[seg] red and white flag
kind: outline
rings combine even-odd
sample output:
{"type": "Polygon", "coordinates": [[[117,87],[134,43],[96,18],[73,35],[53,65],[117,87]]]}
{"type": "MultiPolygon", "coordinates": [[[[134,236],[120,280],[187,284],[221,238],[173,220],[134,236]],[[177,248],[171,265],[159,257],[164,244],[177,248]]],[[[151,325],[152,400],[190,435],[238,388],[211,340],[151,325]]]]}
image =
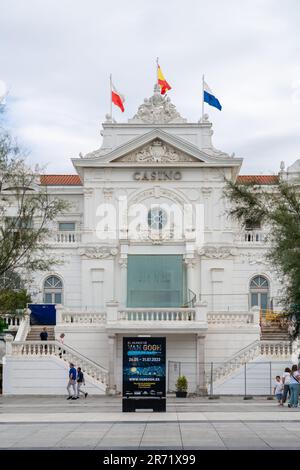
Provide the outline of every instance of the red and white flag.
{"type": "Polygon", "coordinates": [[[112,103],[113,103],[120,108],[123,113],[124,111],[124,107],[125,97],[117,91],[112,82],[111,83],[111,95],[112,103]]]}

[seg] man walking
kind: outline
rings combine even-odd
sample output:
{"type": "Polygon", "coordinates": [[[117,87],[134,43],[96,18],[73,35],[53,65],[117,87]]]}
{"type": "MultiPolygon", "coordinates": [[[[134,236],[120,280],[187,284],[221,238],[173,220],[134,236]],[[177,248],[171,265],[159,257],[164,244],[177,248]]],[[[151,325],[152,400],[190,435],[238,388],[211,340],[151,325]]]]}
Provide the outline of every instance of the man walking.
{"type": "Polygon", "coordinates": [[[76,388],[76,368],[75,368],[73,363],[70,363],[69,366],[70,366],[69,373],[69,379],[67,387],[68,393],[69,395],[67,399],[70,400],[70,399],[75,400],[77,399],[76,388]],[[73,388],[73,396],[71,393],[71,388],[73,388]]]}
{"type": "Polygon", "coordinates": [[[82,390],[81,391],[82,386],[86,386],[85,385],[84,375],[80,367],[78,367],[77,370],[77,398],[80,398],[80,393],[84,395],[85,397],[86,398],[88,394],[86,391],[82,390]]]}

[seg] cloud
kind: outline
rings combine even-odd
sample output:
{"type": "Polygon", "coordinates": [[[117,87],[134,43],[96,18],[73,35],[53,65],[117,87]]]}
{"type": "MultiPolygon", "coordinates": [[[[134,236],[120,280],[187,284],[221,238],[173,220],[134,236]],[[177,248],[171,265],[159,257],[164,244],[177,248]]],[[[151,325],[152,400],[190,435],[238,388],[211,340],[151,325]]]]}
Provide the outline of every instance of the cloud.
{"type": "Polygon", "coordinates": [[[298,0],[287,0],[283,9],[281,0],[213,0],[209,2],[202,0],[166,0],[162,2],[144,0],[114,1],[113,5],[95,0],[80,1],[76,0],[26,0],[1,0],[0,32],[1,80],[5,81],[10,94],[7,104],[7,120],[11,128],[31,151],[31,162],[49,162],[48,172],[73,171],[69,158],[92,150],[100,146],[100,124],[109,109],[109,74],[112,73],[115,85],[126,97],[126,110],[123,116],[116,109],[115,118],[122,122],[133,116],[144,97],[151,95],[155,78],[155,58],[159,56],[163,72],[173,88],[170,95],[179,112],[191,122],[197,122],[201,113],[201,78],[203,73],[223,105],[222,113],[212,108],[207,109],[214,126],[214,143],[216,147],[244,157],[243,172],[277,172],[281,160],[299,158],[300,72],[298,64],[300,40],[298,22],[300,7],[298,0]]]}
{"type": "Polygon", "coordinates": [[[7,88],[6,83],[2,80],[0,80],[0,102],[3,101],[5,96],[7,92],[7,88]]]}

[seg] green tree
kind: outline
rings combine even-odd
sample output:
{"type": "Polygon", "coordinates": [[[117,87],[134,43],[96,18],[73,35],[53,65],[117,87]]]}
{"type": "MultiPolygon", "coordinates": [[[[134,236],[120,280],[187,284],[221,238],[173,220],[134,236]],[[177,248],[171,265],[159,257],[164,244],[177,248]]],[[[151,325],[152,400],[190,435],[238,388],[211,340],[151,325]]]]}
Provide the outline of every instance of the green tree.
{"type": "Polygon", "coordinates": [[[47,189],[39,184],[41,170],[37,167],[31,169],[26,160],[27,154],[18,144],[14,138],[0,125],[0,279],[5,273],[16,271],[24,277],[29,276],[31,272],[49,270],[52,265],[59,263],[59,260],[51,255],[49,241],[51,234],[51,222],[55,220],[58,215],[67,211],[69,206],[67,202],[54,197],[47,193],[47,189]]]}
{"type": "Polygon", "coordinates": [[[279,178],[277,185],[266,188],[253,184],[239,184],[238,182],[226,181],[225,195],[231,202],[231,207],[228,214],[237,220],[243,226],[260,223],[265,225],[268,230],[268,239],[270,246],[266,256],[273,266],[281,282],[282,288],[280,294],[280,301],[285,313],[293,322],[294,327],[292,336],[297,337],[300,331],[300,200],[299,181],[293,181],[293,184],[279,178]]]}

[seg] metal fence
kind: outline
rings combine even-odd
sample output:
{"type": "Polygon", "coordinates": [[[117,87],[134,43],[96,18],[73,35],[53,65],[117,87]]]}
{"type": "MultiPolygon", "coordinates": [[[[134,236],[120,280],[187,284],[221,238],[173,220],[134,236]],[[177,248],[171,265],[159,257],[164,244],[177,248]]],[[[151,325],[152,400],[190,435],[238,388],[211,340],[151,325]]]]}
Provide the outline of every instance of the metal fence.
{"type": "Polygon", "coordinates": [[[252,362],[228,362],[224,363],[218,362],[203,363],[181,362],[168,361],[168,377],[167,384],[169,393],[175,392],[177,378],[182,375],[186,376],[188,383],[188,393],[194,394],[205,393],[210,396],[221,395],[245,395],[243,396],[263,395],[268,396],[273,394],[274,384],[277,375],[281,376],[286,367],[291,367],[291,363],[288,361],[272,361],[264,362],[260,361],[252,362]]]}

